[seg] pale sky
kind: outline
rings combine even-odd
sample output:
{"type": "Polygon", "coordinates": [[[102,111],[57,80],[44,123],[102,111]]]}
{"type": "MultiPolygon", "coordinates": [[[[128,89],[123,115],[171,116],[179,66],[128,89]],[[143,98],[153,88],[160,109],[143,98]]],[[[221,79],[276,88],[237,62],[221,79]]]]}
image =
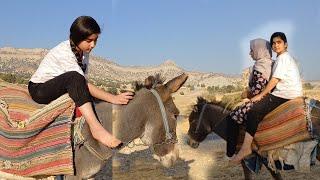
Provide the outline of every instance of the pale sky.
{"type": "Polygon", "coordinates": [[[169,59],[175,61],[177,65],[189,71],[213,72],[231,74],[240,74],[243,69],[253,63],[249,55],[249,40],[256,38],[264,38],[268,40],[273,32],[280,31],[286,33],[288,37],[289,51],[299,62],[303,78],[307,80],[320,80],[320,71],[316,68],[319,66],[320,54],[318,45],[320,41],[320,1],[314,0],[285,0],[281,1],[277,0],[260,1],[248,0],[237,1],[233,0],[133,0],[93,0],[89,1],[81,0],[32,1],[2,0],[0,14],[2,18],[0,32],[0,47],[9,46],[20,48],[52,48],[62,41],[68,38],[70,25],[77,16],[88,15],[94,17],[102,28],[102,33],[93,54],[107,58],[121,65],[132,65],[136,66],[145,65],[158,65],[169,59]]]}

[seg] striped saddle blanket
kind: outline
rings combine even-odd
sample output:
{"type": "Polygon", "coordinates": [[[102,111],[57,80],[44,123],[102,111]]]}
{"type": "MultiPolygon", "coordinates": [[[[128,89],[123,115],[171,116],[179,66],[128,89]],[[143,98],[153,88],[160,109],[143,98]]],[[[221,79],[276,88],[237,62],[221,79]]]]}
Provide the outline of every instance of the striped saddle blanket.
{"type": "Polygon", "coordinates": [[[34,102],[29,95],[26,87],[22,87],[17,85],[1,82],[0,85],[0,171],[21,176],[36,176],[49,175],[70,174],[74,174],[73,163],[73,155],[71,143],[71,123],[75,106],[70,97],[66,94],[47,105],[40,105],[34,102]]]}
{"type": "Polygon", "coordinates": [[[286,145],[291,144],[296,142],[310,140],[312,136],[311,129],[312,124],[311,119],[307,118],[305,98],[296,98],[285,103],[281,105],[271,112],[265,116],[263,120],[259,125],[256,133],[254,139],[254,143],[257,147],[259,153],[266,152],[266,151],[282,147],[286,145]]]}

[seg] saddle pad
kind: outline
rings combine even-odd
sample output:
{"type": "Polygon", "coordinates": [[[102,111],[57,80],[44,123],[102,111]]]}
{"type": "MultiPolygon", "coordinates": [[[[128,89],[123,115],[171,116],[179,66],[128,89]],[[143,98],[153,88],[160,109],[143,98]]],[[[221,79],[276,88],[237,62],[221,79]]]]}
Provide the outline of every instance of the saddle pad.
{"type": "Polygon", "coordinates": [[[290,144],[297,142],[311,139],[311,134],[308,129],[308,121],[306,117],[305,102],[303,98],[296,98],[281,105],[274,110],[268,114],[264,118],[259,125],[256,133],[254,137],[254,141],[258,148],[258,152],[262,152],[278,148],[290,144]]]}
{"type": "Polygon", "coordinates": [[[73,156],[71,142],[71,122],[74,110],[74,103],[68,95],[64,95],[47,105],[40,105],[34,102],[29,95],[26,87],[21,87],[16,85],[0,83],[0,171],[21,176],[36,176],[49,175],[70,174],[74,174],[73,163],[73,156]]]}

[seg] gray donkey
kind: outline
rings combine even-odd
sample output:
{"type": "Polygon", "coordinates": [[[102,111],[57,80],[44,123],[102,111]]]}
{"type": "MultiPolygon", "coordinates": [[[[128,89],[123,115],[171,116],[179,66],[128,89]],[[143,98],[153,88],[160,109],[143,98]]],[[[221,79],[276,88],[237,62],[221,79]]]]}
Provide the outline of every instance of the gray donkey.
{"type": "MultiPolygon", "coordinates": [[[[185,73],[169,81],[165,84],[157,84],[157,78],[147,78],[145,86],[152,89],[142,88],[135,93],[134,99],[130,101],[128,105],[121,106],[103,102],[98,103],[95,107],[97,115],[104,128],[111,132],[126,145],[126,144],[135,139],[140,137],[143,143],[151,147],[158,158],[157,159],[166,167],[172,166],[178,158],[179,155],[177,146],[176,127],[176,118],[179,112],[172,99],[171,94],[177,91],[184,83],[188,77],[185,73]]],[[[91,134],[88,125],[85,123],[81,132],[84,142],[78,145],[77,145],[74,151],[75,157],[74,161],[75,167],[75,176],[65,176],[64,179],[86,179],[92,177],[104,167],[107,161],[112,155],[112,150],[96,141],[91,134]]]]}

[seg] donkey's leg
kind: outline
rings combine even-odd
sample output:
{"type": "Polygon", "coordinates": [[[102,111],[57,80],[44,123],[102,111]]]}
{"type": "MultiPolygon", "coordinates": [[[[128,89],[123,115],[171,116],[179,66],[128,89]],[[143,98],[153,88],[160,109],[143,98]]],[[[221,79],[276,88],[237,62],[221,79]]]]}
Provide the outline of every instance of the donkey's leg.
{"type": "Polygon", "coordinates": [[[78,176],[65,175],[62,180],[84,180],[84,179],[78,176]]]}
{"type": "Polygon", "coordinates": [[[245,180],[252,180],[253,179],[252,174],[252,173],[247,167],[244,162],[245,161],[241,161],[241,163],[243,170],[245,178],[245,180]]]}
{"type": "Polygon", "coordinates": [[[276,172],[274,171],[270,168],[266,166],[267,169],[275,180],[283,180],[283,179],[280,172],[278,171],[276,172]]]}
{"type": "Polygon", "coordinates": [[[64,175],[57,175],[57,177],[56,175],[54,179],[57,180],[65,180],[64,175]]]}

